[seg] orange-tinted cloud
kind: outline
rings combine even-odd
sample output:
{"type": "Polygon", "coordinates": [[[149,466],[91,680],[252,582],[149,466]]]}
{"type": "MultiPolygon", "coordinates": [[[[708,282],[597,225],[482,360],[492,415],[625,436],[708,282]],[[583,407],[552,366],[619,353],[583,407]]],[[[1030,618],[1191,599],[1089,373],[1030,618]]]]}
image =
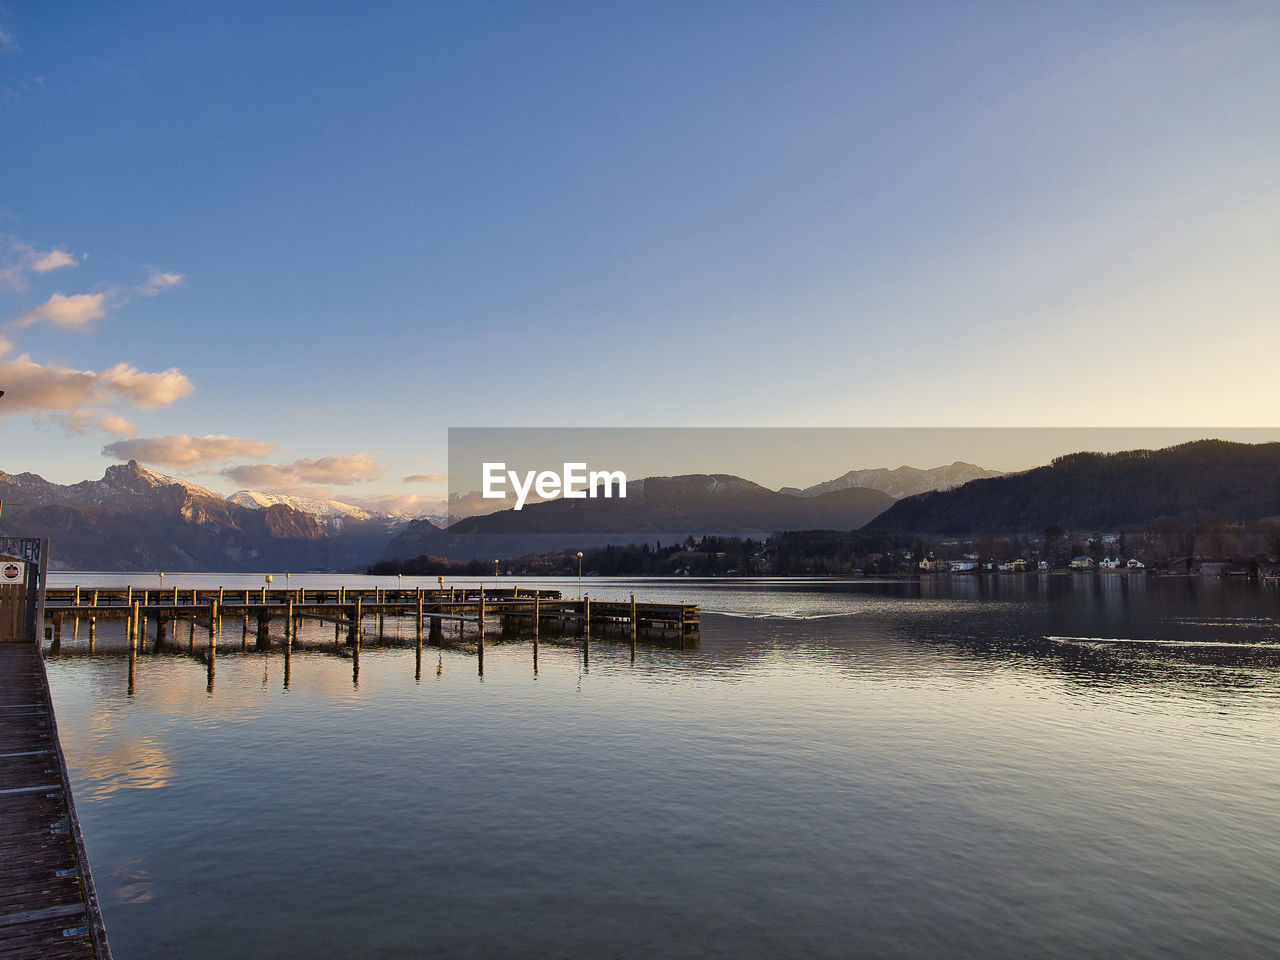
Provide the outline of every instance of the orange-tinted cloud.
{"type": "Polygon", "coordinates": [[[43,304],[15,318],[14,324],[20,328],[28,327],[41,322],[47,322],[60,329],[83,330],[106,313],[105,293],[90,294],[66,295],[55,293],[43,304]]]}
{"type": "MultiPolygon", "coordinates": [[[[93,427],[115,433],[136,432],[127,421],[102,409],[119,403],[145,410],[161,408],[194,392],[194,386],[184,374],[174,368],[158,373],[143,372],[123,362],[103,371],[79,370],[59,365],[36,363],[25,353],[12,360],[0,361],[0,380],[5,391],[0,417],[18,413],[58,416],[74,430],[93,427]]],[[[7,341],[0,341],[0,356],[10,347],[7,341]]]]}
{"type": "Polygon", "coordinates": [[[365,452],[351,455],[322,457],[317,459],[299,459],[290,464],[258,464],[229,467],[221,473],[243,487],[257,489],[261,488],[288,489],[304,484],[324,484],[347,485],[380,477],[386,471],[365,452]]]}
{"type": "Polygon", "coordinates": [[[103,455],[122,460],[135,459],[145,463],[166,466],[189,467],[233,459],[265,456],[277,448],[277,444],[257,440],[220,435],[193,436],[184,434],[155,437],[142,437],[114,442],[102,448],[103,455]]]}

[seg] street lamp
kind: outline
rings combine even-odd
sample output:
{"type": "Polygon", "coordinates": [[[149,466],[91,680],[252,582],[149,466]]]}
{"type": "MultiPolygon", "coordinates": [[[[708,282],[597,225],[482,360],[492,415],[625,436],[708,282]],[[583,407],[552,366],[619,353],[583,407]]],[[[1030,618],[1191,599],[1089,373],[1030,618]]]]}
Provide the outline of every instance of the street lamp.
{"type": "Polygon", "coordinates": [[[580,550],[576,555],[578,560],[578,579],[579,595],[578,599],[582,600],[582,564],[583,554],[580,550]]]}

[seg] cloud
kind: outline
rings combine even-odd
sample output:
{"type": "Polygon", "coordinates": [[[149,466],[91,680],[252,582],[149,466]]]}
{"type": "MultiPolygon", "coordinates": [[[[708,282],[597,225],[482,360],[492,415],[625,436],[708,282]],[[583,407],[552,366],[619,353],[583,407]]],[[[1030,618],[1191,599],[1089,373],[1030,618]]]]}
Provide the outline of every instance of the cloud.
{"type": "Polygon", "coordinates": [[[102,415],[97,418],[95,426],[103,432],[127,437],[136,436],[138,429],[131,421],[116,415],[102,415]]]}
{"type": "Polygon", "coordinates": [[[0,381],[6,394],[0,402],[0,418],[15,413],[30,413],[40,416],[53,416],[77,432],[91,427],[114,433],[137,433],[127,421],[98,409],[120,403],[147,410],[160,408],[194,392],[194,387],[186,376],[174,368],[158,373],[143,372],[123,362],[103,371],[78,370],[54,364],[44,365],[32,361],[25,353],[12,360],[0,361],[0,381]]]}
{"type": "Polygon", "coordinates": [[[155,437],[142,437],[114,442],[102,448],[102,455],[122,460],[135,459],[145,463],[165,466],[188,467],[237,458],[265,456],[277,448],[277,444],[257,440],[220,435],[193,436],[184,434],[155,437]]]}
{"type": "Polygon", "coordinates": [[[100,318],[106,313],[105,294],[83,294],[67,296],[62,294],[54,293],[44,304],[15,318],[15,324],[21,329],[40,322],[48,322],[59,329],[84,329],[93,321],[100,318]]]}
{"type": "Polygon", "coordinates": [[[100,413],[89,409],[80,409],[66,413],[57,415],[43,414],[48,418],[58,420],[70,432],[76,434],[86,434],[92,431],[127,437],[138,434],[138,428],[130,420],[117,415],[100,413]]]}
{"type": "Polygon", "coordinates": [[[407,476],[403,479],[403,483],[437,483],[442,482],[446,479],[445,474],[437,472],[429,474],[418,474],[407,476]]]}
{"type": "Polygon", "coordinates": [[[0,50],[7,51],[16,51],[20,49],[12,33],[0,28],[0,50]]]}
{"type": "Polygon", "coordinates": [[[162,408],[194,392],[194,386],[187,377],[175,368],[159,373],[145,373],[123,362],[98,374],[108,391],[141,409],[149,410],[162,408]]]}
{"type": "Polygon", "coordinates": [[[0,289],[25,290],[28,285],[28,273],[34,272],[43,274],[63,267],[76,265],[80,262],[71,254],[59,248],[41,252],[22,242],[10,237],[0,237],[0,289]]]}
{"type": "Polygon", "coordinates": [[[174,272],[164,272],[152,269],[147,280],[142,286],[135,288],[136,292],[144,296],[155,296],[164,290],[172,288],[181,284],[185,278],[183,274],[174,272]]]}
{"type": "Polygon", "coordinates": [[[30,269],[41,274],[67,266],[75,266],[78,262],[74,256],[63,250],[57,248],[43,253],[34,253],[30,265],[30,269]]]}
{"type": "Polygon", "coordinates": [[[351,455],[322,457],[318,459],[299,459],[290,464],[255,464],[224,468],[221,473],[243,487],[252,488],[295,488],[302,484],[325,484],[348,485],[382,476],[385,470],[363,452],[351,455]]]}

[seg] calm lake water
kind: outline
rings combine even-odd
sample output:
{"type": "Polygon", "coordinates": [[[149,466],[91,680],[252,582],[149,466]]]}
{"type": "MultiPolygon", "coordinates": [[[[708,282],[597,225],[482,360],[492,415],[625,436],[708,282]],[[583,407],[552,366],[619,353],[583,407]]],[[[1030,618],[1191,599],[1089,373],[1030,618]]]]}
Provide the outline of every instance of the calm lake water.
{"type": "MultiPolygon", "coordinates": [[[[897,583],[586,580],[592,597],[688,600],[704,606],[702,644],[688,651],[592,641],[587,664],[577,643],[541,643],[536,672],[529,642],[489,643],[481,677],[474,653],[459,649],[415,651],[410,623],[387,628],[404,643],[365,647],[357,661],[332,642],[333,627],[309,627],[329,648],[293,651],[286,673],[282,651],[241,650],[239,622],[220,641],[212,677],[202,654],[208,632],[178,633],[176,650],[138,657],[131,696],[119,624],[99,624],[95,655],[87,654],[86,627],[48,661],[58,721],[114,952],[124,958],[637,957],[1276,957],[1280,946],[1280,592],[1262,586],[1211,581],[1085,576],[897,583]]],[[[260,586],[262,577],[165,577],[165,585],[260,586]]],[[[292,585],[393,584],[395,579],[292,577],[292,585]]],[[[122,584],[121,575],[60,574],[54,583],[122,584]]],[[[537,583],[577,594],[577,580],[537,583]]]]}

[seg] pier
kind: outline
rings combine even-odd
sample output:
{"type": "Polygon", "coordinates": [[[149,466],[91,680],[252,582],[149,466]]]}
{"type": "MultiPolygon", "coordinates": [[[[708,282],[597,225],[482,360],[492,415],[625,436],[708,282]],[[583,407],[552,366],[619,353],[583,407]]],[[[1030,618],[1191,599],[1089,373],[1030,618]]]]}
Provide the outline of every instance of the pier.
{"type": "Polygon", "coordinates": [[[46,638],[57,650],[68,622],[77,634],[85,628],[92,643],[100,620],[123,620],[128,643],[167,642],[182,622],[220,634],[225,621],[240,618],[246,637],[250,629],[261,646],[272,643],[272,623],[277,624],[286,642],[295,639],[306,620],[333,623],[336,637],[358,644],[370,629],[382,635],[388,621],[411,624],[417,639],[436,644],[444,643],[444,624],[455,625],[457,637],[481,643],[495,632],[503,636],[574,635],[612,637],[686,648],[700,639],[700,609],[697,605],[642,602],[633,596],[621,602],[563,598],[559,591],[516,587],[486,590],[481,588],[399,589],[366,588],[306,589],[273,589],[265,586],[257,589],[197,588],[180,589],[96,588],[69,587],[47,589],[43,610],[46,638]]]}
{"type": "Polygon", "coordinates": [[[111,958],[54,719],[41,650],[33,642],[0,642],[0,956],[9,960],[33,958],[111,958]]]}
{"type": "Polygon", "coordinates": [[[112,960],[59,738],[37,629],[49,556],[49,540],[0,536],[0,756],[0,958],[7,960],[63,960],[112,960]]]}

